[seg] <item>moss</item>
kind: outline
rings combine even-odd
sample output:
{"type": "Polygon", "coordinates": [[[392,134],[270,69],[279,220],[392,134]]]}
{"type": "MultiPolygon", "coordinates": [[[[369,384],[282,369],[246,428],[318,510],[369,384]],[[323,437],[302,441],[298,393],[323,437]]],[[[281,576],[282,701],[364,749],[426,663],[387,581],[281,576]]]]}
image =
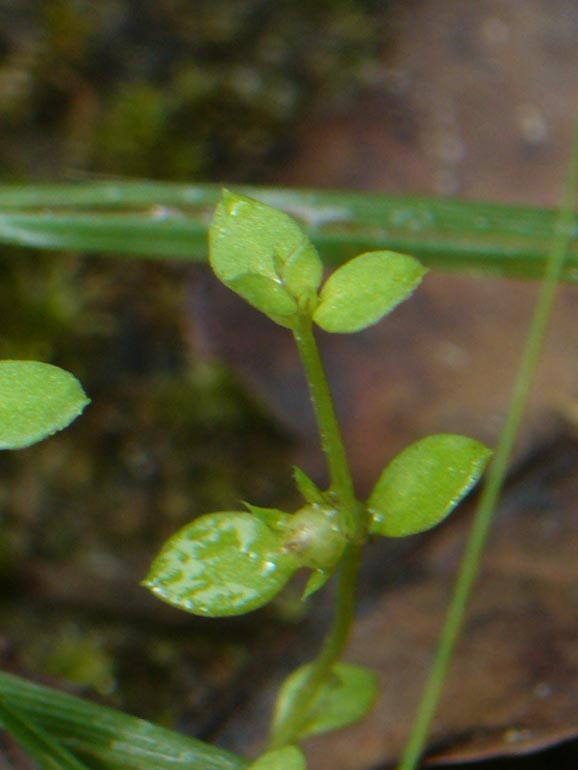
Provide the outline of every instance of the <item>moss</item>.
{"type": "Polygon", "coordinates": [[[0,16],[10,13],[10,23],[0,24],[0,87],[2,110],[11,128],[0,148],[0,159],[12,175],[52,176],[71,166],[77,170],[183,179],[211,176],[256,179],[270,157],[287,139],[296,119],[314,102],[336,98],[347,99],[364,86],[382,41],[383,2],[339,0],[285,0],[267,5],[258,0],[198,0],[194,3],[171,0],[149,0],[135,5],[129,0],[104,0],[97,4],[82,0],[49,0],[40,4],[23,1],[17,14],[0,10],[0,16]]]}

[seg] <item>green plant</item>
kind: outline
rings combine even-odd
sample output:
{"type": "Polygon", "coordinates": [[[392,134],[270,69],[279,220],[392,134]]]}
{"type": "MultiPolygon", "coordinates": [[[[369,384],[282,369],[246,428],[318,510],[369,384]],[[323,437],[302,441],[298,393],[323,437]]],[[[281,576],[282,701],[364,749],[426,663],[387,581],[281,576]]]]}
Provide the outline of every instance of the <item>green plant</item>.
{"type": "MultiPolygon", "coordinates": [[[[415,443],[395,458],[382,473],[366,503],[356,498],[327,384],[313,334],[315,324],[330,332],[352,332],[374,323],[412,293],[425,271],[414,259],[386,252],[364,254],[339,268],[323,286],[321,264],[316,251],[295,222],[282,213],[244,197],[225,194],[211,228],[212,263],[216,273],[231,288],[294,334],[309,381],[332,480],[328,490],[321,490],[301,469],[295,469],[295,480],[306,504],[295,513],[247,505],[247,511],[217,512],[199,518],[175,536],[164,546],[147,579],[155,592],[176,605],[201,615],[241,614],[269,601],[301,567],[312,571],[304,595],[310,596],[335,574],[338,584],[335,623],[318,658],[294,672],[282,687],[275,712],[268,751],[255,762],[115,711],[0,673],[0,721],[45,768],[155,770],[168,766],[183,770],[304,770],[306,761],[297,744],[307,737],[352,723],[369,711],[376,691],[372,672],[340,661],[354,614],[356,576],[362,549],[374,536],[401,536],[429,528],[444,517],[479,476],[490,454],[486,447],[461,436],[432,436],[415,443]]],[[[35,362],[0,362],[0,421],[13,431],[4,448],[25,446],[65,426],[83,407],[87,399],[71,375],[35,362]],[[47,377],[53,376],[55,403],[45,402],[47,377]]],[[[548,276],[547,301],[541,302],[540,321],[543,330],[575,218],[568,203],[557,237],[557,257],[548,276]]],[[[35,228],[34,216],[24,215],[15,231],[13,217],[9,238],[26,239],[26,227],[35,228]]],[[[91,222],[78,217],[76,238],[90,237],[91,222]]],[[[412,767],[422,748],[415,742],[403,767],[412,767]]],[[[521,408],[519,400],[508,438],[510,449],[521,408]]],[[[535,364],[539,345],[533,344],[531,358],[535,364]]],[[[527,366],[525,387],[532,372],[527,366]]],[[[506,451],[499,472],[503,475],[506,451]]]]}
{"type": "MultiPolygon", "coordinates": [[[[334,624],[317,659],[294,673],[282,687],[273,722],[267,768],[288,768],[286,747],[297,745],[307,736],[345,726],[363,717],[374,701],[376,682],[370,671],[340,661],[354,620],[356,585],[362,549],[373,536],[399,537],[427,530],[441,521],[480,477],[491,452],[476,440],[454,435],[434,435],[410,445],[384,469],[367,501],[357,499],[329,389],[314,335],[314,325],[328,332],[350,333],[364,329],[380,320],[414,292],[426,270],[412,257],[386,251],[363,253],[337,269],[322,286],[323,266],[315,248],[294,220],[285,214],[247,197],[224,192],[210,229],[210,263],[219,279],[244,299],[293,334],[308,381],[330,476],[330,487],[323,491],[299,468],[294,477],[305,505],[294,513],[247,504],[247,511],[222,511],[201,516],[169,539],[155,560],[145,583],[161,599],[195,614],[215,617],[246,613],[270,601],[300,568],[312,571],[303,594],[306,599],[335,575],[339,583],[334,624]]],[[[293,754],[296,768],[304,761],[293,754]]]]}
{"type": "MultiPolygon", "coordinates": [[[[295,480],[305,505],[294,513],[246,504],[247,511],[215,512],[200,517],[171,537],[155,560],[145,583],[160,598],[197,615],[222,616],[246,613],[270,601],[302,567],[311,571],[303,596],[306,600],[335,575],[338,582],[335,622],[317,659],[293,672],[281,689],[273,720],[269,750],[250,767],[257,770],[301,770],[306,761],[298,746],[308,736],[343,727],[365,716],[376,695],[376,680],[372,671],[340,661],[354,620],[357,577],[363,548],[375,536],[399,537],[426,530],[440,522],[479,478],[491,452],[476,440],[454,435],[432,435],[408,447],[384,469],[367,501],[357,500],[327,381],[315,339],[314,325],[328,332],[350,333],[373,325],[411,295],[426,271],[414,258],[388,251],[367,252],[342,265],[323,283],[323,266],[317,251],[297,223],[286,214],[250,198],[225,192],[216,212],[210,232],[210,262],[218,277],[247,301],[293,333],[308,380],[330,473],[330,487],[323,491],[299,468],[294,469],[295,480]]],[[[92,753],[107,767],[119,767],[118,751],[109,763],[102,737],[115,721],[115,734],[130,733],[133,744],[129,753],[136,757],[145,734],[152,734],[158,756],[172,754],[185,742],[189,753],[180,750],[186,767],[242,768],[249,764],[243,759],[189,739],[177,738],[158,728],[90,704],[80,708],[70,696],[57,695],[4,674],[0,676],[0,720],[44,767],[81,768],[92,753]],[[48,699],[52,702],[49,715],[38,705],[48,699]],[[58,735],[64,721],[70,734],[65,739],[58,735]],[[15,704],[10,698],[11,687],[20,694],[15,704]],[[89,714],[94,734],[86,733],[89,714]]],[[[67,425],[88,402],[78,382],[63,370],[34,362],[1,362],[0,367],[0,421],[3,425],[2,448],[24,447],[67,425]]]]}

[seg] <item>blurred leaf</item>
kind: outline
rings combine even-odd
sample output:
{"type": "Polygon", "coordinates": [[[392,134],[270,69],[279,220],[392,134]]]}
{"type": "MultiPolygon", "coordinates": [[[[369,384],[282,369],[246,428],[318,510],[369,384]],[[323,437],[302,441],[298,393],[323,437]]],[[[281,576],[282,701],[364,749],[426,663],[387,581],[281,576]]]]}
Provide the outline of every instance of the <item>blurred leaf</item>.
{"type": "Polygon", "coordinates": [[[87,761],[98,760],[99,766],[109,770],[120,768],[124,770],[157,770],[169,767],[180,770],[245,770],[249,763],[242,757],[118,711],[0,672],[0,697],[12,709],[17,709],[25,719],[33,721],[36,726],[87,761]]]}
{"type": "Polygon", "coordinates": [[[299,749],[293,746],[288,746],[267,753],[261,757],[247,769],[250,770],[306,770],[306,761],[303,752],[299,749]]]}
{"type": "MultiPolygon", "coordinates": [[[[305,233],[322,252],[327,263],[338,264],[362,252],[387,249],[414,254],[427,266],[450,270],[480,270],[495,276],[517,276],[538,279],[543,275],[545,254],[553,236],[555,212],[551,209],[422,197],[396,196],[353,191],[307,190],[242,186],[243,193],[294,214],[302,224],[305,233]]],[[[221,195],[221,188],[213,184],[180,184],[157,182],[118,181],[49,185],[0,185],[0,241],[36,249],[73,249],[131,255],[139,259],[149,257],[205,261],[207,222],[221,195]]],[[[572,244],[563,271],[563,280],[575,282],[578,262],[578,244],[572,244]]]]}
{"type": "MultiPolygon", "coordinates": [[[[305,738],[345,727],[362,719],[371,709],[377,696],[377,675],[365,667],[346,663],[338,663],[333,668],[329,679],[320,689],[310,704],[309,710],[304,716],[300,730],[300,738],[305,738]]],[[[299,668],[286,679],[279,694],[274,721],[278,724],[282,723],[289,708],[301,688],[304,679],[311,669],[311,663],[299,668]]]]}
{"type": "Polygon", "coordinates": [[[282,546],[282,536],[250,513],[238,512],[219,512],[202,516],[183,528],[167,541],[154,561],[144,584],[158,597],[179,608],[195,614],[214,617],[244,614],[267,603],[282,589],[298,566],[297,558],[282,546]]]}
{"type": "Polygon", "coordinates": [[[323,569],[317,569],[312,572],[309,578],[302,596],[302,600],[304,601],[323,587],[330,579],[336,570],[332,569],[327,570],[323,569]]]}
{"type": "Polygon", "coordinates": [[[412,444],[400,453],[383,471],[368,501],[368,506],[372,519],[371,532],[391,537],[400,537],[424,531],[436,525],[449,514],[480,477],[491,455],[491,451],[481,443],[463,436],[448,434],[440,434],[425,438],[412,444]]]}
{"type": "Polygon", "coordinates": [[[356,332],[374,324],[391,311],[401,302],[409,297],[427,271],[418,261],[411,257],[387,251],[364,253],[351,260],[336,270],[329,278],[321,290],[321,300],[313,316],[316,323],[326,331],[343,333],[356,332]]]}
{"type": "Polygon", "coordinates": [[[79,382],[72,374],[52,365],[34,361],[7,361],[0,361],[0,449],[17,449],[29,446],[66,427],[81,413],[89,401],[79,382]]]}
{"type": "Polygon", "coordinates": [[[67,749],[62,746],[44,731],[28,719],[22,717],[17,710],[8,706],[2,697],[0,699],[0,720],[4,726],[27,752],[32,757],[37,761],[44,770],[88,770],[87,766],[75,758],[67,749]]]}

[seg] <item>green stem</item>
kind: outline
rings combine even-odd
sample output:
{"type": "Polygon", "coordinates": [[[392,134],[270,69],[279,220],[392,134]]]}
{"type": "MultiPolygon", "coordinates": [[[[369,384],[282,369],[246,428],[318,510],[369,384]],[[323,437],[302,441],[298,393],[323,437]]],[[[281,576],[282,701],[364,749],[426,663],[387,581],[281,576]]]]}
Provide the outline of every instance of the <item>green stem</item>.
{"type": "Polygon", "coordinates": [[[356,498],[340,428],[327,379],[313,331],[311,318],[304,317],[300,321],[298,328],[294,331],[294,336],[305,372],[319,428],[322,447],[328,462],[331,484],[331,491],[337,499],[339,509],[343,515],[343,525],[347,534],[353,537],[361,534],[362,524],[359,504],[356,498]]]}
{"type": "Polygon", "coordinates": [[[307,717],[308,707],[330,674],[333,667],[341,658],[346,648],[355,617],[356,592],[361,552],[361,547],[351,544],[345,554],[340,567],[337,603],[333,627],[328,635],[318,656],[312,663],[299,691],[292,700],[282,719],[273,726],[269,750],[299,742],[302,726],[307,717]]]}
{"type": "Polygon", "coordinates": [[[313,701],[320,688],[327,679],[333,667],[344,653],[355,618],[355,603],[361,551],[361,546],[350,545],[344,556],[339,573],[339,585],[337,597],[337,604],[333,626],[326,638],[319,654],[311,664],[299,690],[288,705],[282,718],[273,727],[269,749],[277,749],[293,743],[299,743],[302,727],[307,718],[309,704],[313,701]]]}
{"type": "Polygon", "coordinates": [[[364,509],[356,498],[353,483],[329,386],[314,335],[310,318],[302,318],[294,335],[308,382],[320,432],[322,446],[328,462],[331,482],[330,488],[336,500],[337,507],[343,517],[343,525],[352,540],[345,552],[339,568],[337,602],[333,625],[326,638],[318,657],[313,661],[300,688],[286,709],[283,718],[273,726],[270,748],[279,748],[299,741],[302,726],[310,704],[330,674],[333,667],[340,659],[346,647],[354,621],[356,594],[361,553],[361,545],[365,532],[364,509]]]}
{"type": "Polygon", "coordinates": [[[555,229],[555,239],[552,243],[543,279],[510,401],[507,417],[482,494],[468,541],[436,654],[409,739],[397,770],[415,770],[425,749],[431,725],[441,697],[444,683],[461,629],[467,604],[479,571],[480,562],[500,492],[503,485],[546,335],[566,252],[573,236],[575,199],[578,187],[578,119],[574,131],[572,153],[563,202],[555,229]]]}

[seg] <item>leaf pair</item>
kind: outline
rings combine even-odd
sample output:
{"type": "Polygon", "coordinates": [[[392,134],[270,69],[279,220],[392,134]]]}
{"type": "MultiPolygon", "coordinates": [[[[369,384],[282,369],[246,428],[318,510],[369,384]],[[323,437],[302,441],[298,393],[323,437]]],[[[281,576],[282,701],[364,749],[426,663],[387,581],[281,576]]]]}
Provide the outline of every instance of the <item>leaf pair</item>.
{"type": "Polygon", "coordinates": [[[252,199],[224,191],[210,229],[210,263],[220,280],[254,306],[278,323],[293,329],[297,326],[300,316],[311,317],[324,331],[347,333],[361,330],[377,322],[411,294],[427,270],[412,257],[388,251],[369,252],[354,258],[336,270],[318,292],[323,276],[323,267],[317,251],[295,221],[286,214],[252,199]]]}

